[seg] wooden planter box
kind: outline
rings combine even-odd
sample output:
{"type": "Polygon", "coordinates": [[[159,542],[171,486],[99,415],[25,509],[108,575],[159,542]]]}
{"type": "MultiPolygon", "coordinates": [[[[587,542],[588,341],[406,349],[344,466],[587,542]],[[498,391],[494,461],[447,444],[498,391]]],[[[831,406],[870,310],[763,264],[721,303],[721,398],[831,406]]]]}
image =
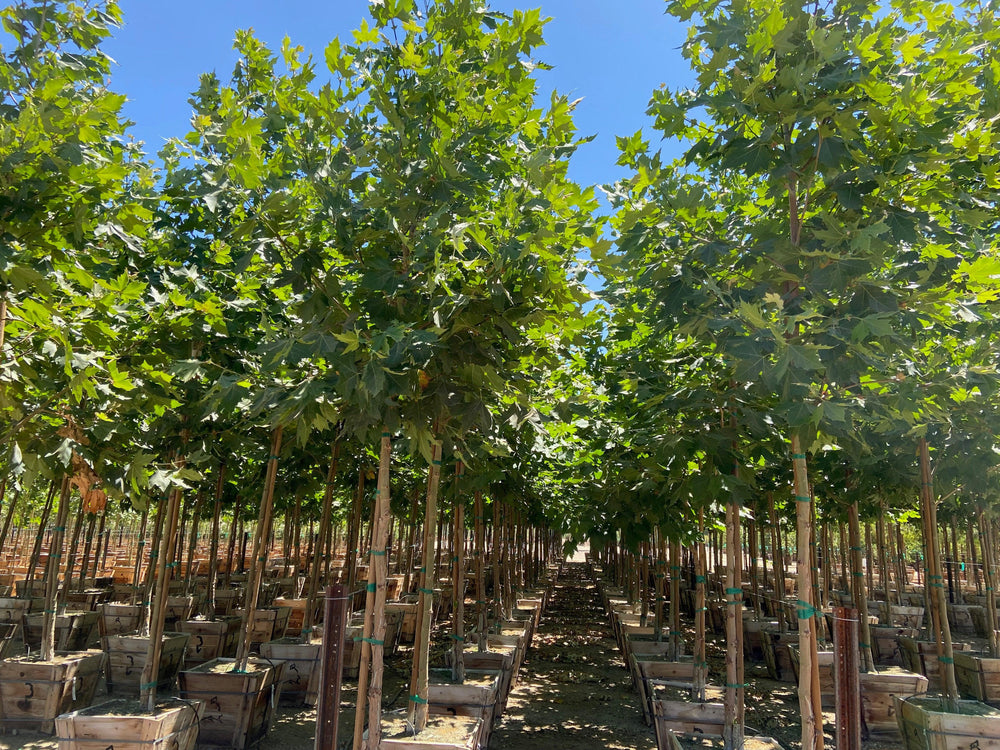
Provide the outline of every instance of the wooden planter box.
{"type": "Polygon", "coordinates": [[[183,702],[171,700],[158,702],[154,714],[140,713],[138,704],[133,701],[115,700],[59,716],[54,722],[60,750],[91,750],[109,748],[116,750],[148,750],[151,746],[168,750],[193,750],[197,741],[204,704],[200,701],[183,702]]]}
{"type": "Polygon", "coordinates": [[[897,735],[898,725],[895,712],[895,698],[903,699],[926,694],[928,685],[927,677],[898,668],[890,668],[883,672],[861,673],[860,678],[861,700],[863,722],[869,733],[897,735]]]}
{"type": "Polygon", "coordinates": [[[888,612],[883,608],[881,622],[898,628],[912,628],[921,629],[923,625],[925,610],[923,606],[914,606],[892,605],[888,607],[888,612]]]}
{"type": "Polygon", "coordinates": [[[897,720],[906,750],[968,750],[973,747],[979,750],[995,750],[1000,747],[1000,710],[975,701],[959,701],[950,709],[946,707],[947,701],[941,698],[922,697],[896,701],[897,720]]]}
{"type": "Polygon", "coordinates": [[[769,675],[772,679],[789,682],[794,679],[795,669],[792,662],[790,647],[796,646],[799,642],[798,632],[774,632],[769,630],[764,632],[765,636],[762,640],[762,648],[765,657],[764,661],[768,668],[769,675]]]}
{"type": "Polygon", "coordinates": [[[400,618],[398,634],[398,642],[404,644],[411,644],[414,642],[417,610],[417,602],[386,602],[385,609],[387,618],[391,615],[395,615],[400,618]]]}
{"type": "Polygon", "coordinates": [[[322,641],[303,643],[297,638],[286,638],[261,644],[260,651],[262,656],[271,660],[282,660],[285,664],[280,689],[282,705],[315,706],[318,700],[318,688],[321,675],[322,641]]]}
{"type": "MultiPolygon", "coordinates": [[[[59,651],[86,651],[91,644],[98,642],[99,614],[94,610],[84,612],[69,612],[56,616],[55,649],[59,651]]],[[[23,641],[27,648],[37,649],[41,647],[44,613],[25,614],[24,619],[23,641]]]]}
{"type": "Polygon", "coordinates": [[[353,625],[347,627],[345,631],[344,646],[344,655],[342,675],[344,677],[354,679],[358,677],[360,665],[362,646],[361,639],[363,636],[363,626],[353,625]]]}
{"type": "Polygon", "coordinates": [[[235,656],[242,621],[240,617],[226,616],[211,620],[192,620],[178,623],[179,632],[191,634],[187,645],[186,664],[192,666],[218,658],[226,658],[235,656]]]}
{"type": "Polygon", "coordinates": [[[79,653],[59,654],[51,661],[42,661],[36,657],[18,657],[0,662],[0,713],[3,717],[1,726],[4,730],[15,729],[53,733],[55,718],[61,714],[89,706],[93,699],[106,656],[101,650],[79,653]]]}
{"type": "Polygon", "coordinates": [[[91,589],[83,591],[71,591],[66,593],[66,601],[68,606],[74,610],[89,611],[96,611],[99,605],[108,601],[113,593],[110,589],[91,589]]]}
{"type": "Polygon", "coordinates": [[[963,605],[949,604],[947,608],[950,627],[953,633],[964,635],[975,635],[977,631],[976,622],[977,618],[985,624],[985,613],[982,607],[974,605],[963,605]]]}
{"type": "Polygon", "coordinates": [[[721,737],[724,724],[725,709],[723,703],[702,703],[668,700],[654,700],[653,705],[654,727],[656,735],[657,747],[663,750],[671,747],[671,738],[673,733],[692,734],[721,737]]]}
{"type": "Polygon", "coordinates": [[[975,700],[995,706],[1000,706],[1000,658],[990,658],[965,652],[955,652],[955,670],[957,686],[961,695],[966,698],[975,700]]]}
{"type": "Polygon", "coordinates": [[[200,725],[199,745],[233,748],[239,750],[252,746],[264,738],[270,728],[274,711],[280,697],[281,665],[251,658],[246,672],[233,672],[234,659],[216,659],[193,668],[179,672],[179,693],[181,698],[199,700],[205,702],[205,713],[200,725]]]}
{"type": "Polygon", "coordinates": [[[101,636],[125,635],[137,632],[144,612],[146,608],[141,605],[135,605],[111,603],[99,605],[98,611],[99,617],[99,631],[101,636]]]}
{"type": "Polygon", "coordinates": [[[913,639],[918,638],[919,630],[914,628],[887,626],[873,626],[871,630],[873,657],[876,664],[883,665],[906,666],[899,642],[900,637],[905,637],[913,639]]]}
{"type": "Polygon", "coordinates": [[[477,739],[481,733],[481,721],[475,718],[460,716],[433,716],[429,718],[427,726],[419,735],[409,735],[406,718],[389,716],[383,722],[383,736],[379,746],[380,750],[477,750],[477,739]]]}
{"type": "Polygon", "coordinates": [[[484,748],[488,746],[496,713],[499,690],[499,680],[497,675],[490,675],[467,673],[465,684],[431,683],[428,687],[428,709],[430,715],[441,716],[458,716],[479,719],[479,730],[474,747],[484,748]]]}
{"type": "Polygon", "coordinates": [[[23,616],[29,613],[42,600],[32,599],[24,599],[4,597],[0,599],[0,623],[15,625],[19,633],[23,620],[23,616]]]}
{"type": "MultiPolygon", "coordinates": [[[[515,655],[513,648],[494,647],[494,650],[479,652],[476,646],[467,646],[463,656],[463,661],[467,674],[482,673],[495,673],[498,678],[498,691],[496,719],[500,717],[505,707],[514,678],[513,666],[515,655]]],[[[453,652],[447,651],[445,661],[451,667],[453,652]]]]}
{"type": "MultiPolygon", "coordinates": [[[[262,607],[255,610],[253,620],[248,626],[251,633],[251,648],[257,649],[262,643],[283,638],[291,610],[289,607],[262,607]]],[[[245,616],[245,610],[234,610],[235,615],[245,616]]]]}
{"type": "MultiPolygon", "coordinates": [[[[275,606],[289,608],[289,613],[284,636],[289,637],[300,636],[305,617],[308,599],[301,599],[277,598],[275,601],[275,606]]],[[[313,623],[318,624],[321,620],[314,616],[313,623]]]]}
{"type": "Polygon", "coordinates": [[[15,651],[16,637],[18,626],[12,623],[0,623],[0,660],[6,659],[14,655],[15,651]]]}
{"type": "Polygon", "coordinates": [[[217,589],[215,593],[215,616],[220,616],[229,615],[236,606],[242,595],[241,591],[237,589],[217,589]]]}
{"type": "MultiPolygon", "coordinates": [[[[905,637],[900,637],[899,642],[905,668],[910,671],[922,674],[929,679],[929,690],[940,691],[944,687],[941,672],[941,666],[938,660],[937,643],[930,641],[922,641],[905,637]]],[[[972,646],[967,643],[953,642],[953,652],[970,651],[972,646]]]]}
{"type": "Polygon", "coordinates": [[[655,689],[658,685],[687,688],[693,686],[694,676],[694,661],[648,661],[636,660],[636,669],[639,675],[638,686],[643,713],[643,720],[648,725],[652,724],[654,717],[653,705],[655,697],[655,689]]]}
{"type": "MultiPolygon", "coordinates": [[[[835,704],[834,667],[834,651],[818,651],[817,656],[817,667],[819,675],[822,708],[832,710],[835,704]]],[[[798,645],[789,646],[789,649],[793,669],[794,681],[798,682],[800,658],[798,645]]]]}
{"type": "MultiPolygon", "coordinates": [[[[988,637],[988,627],[986,619],[986,609],[983,605],[972,609],[971,614],[975,631],[975,635],[984,638],[988,637]]],[[[1000,626],[1000,608],[998,608],[995,622],[1000,626]]]]}
{"type": "Polygon", "coordinates": [[[195,603],[195,597],[190,595],[185,596],[168,596],[165,617],[165,624],[168,629],[175,629],[178,623],[189,620],[193,615],[195,603]]]}
{"type": "MultiPolygon", "coordinates": [[[[133,694],[137,699],[150,641],[149,636],[129,635],[116,635],[104,637],[103,649],[108,655],[106,680],[109,693],[120,691],[133,694]]],[[[162,637],[162,647],[157,682],[157,688],[171,688],[181,667],[190,636],[185,633],[164,633],[162,637]]]]}

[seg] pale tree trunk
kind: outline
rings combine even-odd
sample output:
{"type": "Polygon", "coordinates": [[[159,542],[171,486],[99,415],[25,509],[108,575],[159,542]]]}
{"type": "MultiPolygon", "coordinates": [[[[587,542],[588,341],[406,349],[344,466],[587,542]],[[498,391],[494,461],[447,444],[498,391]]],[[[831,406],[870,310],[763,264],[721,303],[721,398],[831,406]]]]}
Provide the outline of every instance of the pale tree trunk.
{"type": "Polygon", "coordinates": [[[62,481],[56,518],[56,523],[51,537],[45,575],[45,607],[43,617],[43,628],[41,648],[41,657],[43,661],[51,661],[55,655],[56,602],[59,574],[59,561],[61,556],[66,523],[70,502],[70,478],[66,475],[62,481]]]}
{"type": "Polygon", "coordinates": [[[373,514],[372,535],[370,553],[368,591],[374,586],[373,595],[368,597],[371,607],[366,607],[366,630],[370,632],[371,676],[367,692],[368,716],[368,738],[367,747],[371,750],[378,750],[381,740],[381,718],[384,666],[384,642],[386,627],[385,607],[388,571],[387,546],[391,518],[390,493],[391,434],[383,431],[381,439],[379,467],[376,492],[376,507],[373,514]]]}
{"type": "Polygon", "coordinates": [[[481,491],[476,490],[474,497],[476,562],[477,619],[478,651],[483,652],[487,650],[487,619],[484,566],[485,546],[484,540],[485,531],[483,499],[481,491]]]}
{"type": "Polygon", "coordinates": [[[874,670],[874,662],[871,646],[871,631],[868,616],[868,602],[862,565],[863,560],[862,555],[863,549],[860,544],[860,532],[858,503],[854,502],[848,508],[850,545],[852,556],[852,587],[853,601],[859,612],[860,622],[859,633],[861,641],[861,671],[868,672],[874,670]]]}
{"type": "Polygon", "coordinates": [[[168,568],[176,544],[182,494],[178,487],[170,495],[166,514],[165,529],[161,539],[157,563],[156,587],[150,624],[146,660],[140,680],[140,701],[148,713],[153,711],[156,698],[157,677],[162,648],[162,640],[169,589],[168,568]]]}
{"type": "MultiPolygon", "coordinates": [[[[464,660],[465,633],[464,626],[465,573],[464,540],[465,521],[464,516],[464,505],[459,492],[456,492],[454,502],[453,561],[453,572],[452,577],[454,601],[453,606],[453,660],[452,674],[455,681],[460,683],[464,682],[465,673],[464,660]]],[[[456,468],[456,485],[463,472],[463,462],[459,461],[456,468]]]]}
{"type": "Polygon", "coordinates": [[[432,460],[429,469],[425,512],[422,566],[421,571],[418,610],[418,632],[415,641],[410,686],[409,714],[412,718],[411,722],[418,733],[427,726],[428,714],[429,649],[433,599],[433,590],[431,586],[435,559],[435,526],[437,519],[437,504],[441,465],[442,443],[436,439],[432,447],[432,460]]]}
{"type": "Polygon", "coordinates": [[[921,477],[921,497],[924,507],[928,537],[925,545],[927,550],[928,564],[926,576],[928,583],[928,591],[937,611],[939,632],[938,644],[939,658],[944,679],[946,696],[949,702],[953,704],[958,700],[958,692],[955,675],[953,646],[948,618],[937,539],[937,503],[934,496],[928,444],[925,438],[921,438],[919,445],[921,477]]]}
{"type": "Polygon", "coordinates": [[[275,483],[282,438],[282,426],[277,426],[273,431],[258,519],[252,547],[250,572],[248,577],[243,627],[245,632],[236,657],[234,671],[245,671],[250,655],[252,632],[251,625],[255,617],[263,572],[266,563],[273,515],[273,499],[275,483]]]}
{"type": "Polygon", "coordinates": [[[812,562],[810,548],[810,540],[812,536],[812,503],[807,476],[806,458],[798,435],[792,435],[791,442],[797,525],[797,562],[798,616],[800,660],[798,689],[801,720],[801,750],[822,750],[824,743],[817,665],[816,610],[813,598],[812,562]]]}
{"type": "MultiPolygon", "coordinates": [[[[320,573],[323,567],[323,561],[317,556],[312,561],[306,598],[307,600],[300,640],[304,643],[308,643],[311,637],[312,628],[315,623],[314,613],[318,596],[320,573]]],[[[331,458],[326,480],[326,484],[318,533],[319,537],[323,539],[328,535],[331,522],[335,479],[337,470],[339,449],[339,440],[335,440],[331,452],[331,458]]],[[[322,549],[322,545],[316,545],[317,552],[322,549]]]]}
{"type": "Polygon", "coordinates": [[[742,641],[742,612],[743,600],[740,570],[742,562],[742,550],[739,509],[739,503],[729,501],[726,507],[726,588],[725,592],[726,616],[726,690],[725,688],[723,739],[725,750],[742,750],[744,743],[744,679],[742,641]]]}
{"type": "Polygon", "coordinates": [[[979,519],[983,569],[986,591],[986,615],[987,631],[991,658],[1000,658],[1000,643],[998,643],[996,610],[997,602],[995,589],[996,581],[993,556],[994,552],[991,523],[986,519],[985,511],[980,510],[979,519]]]}
{"type": "Polygon", "coordinates": [[[696,700],[704,701],[705,697],[708,669],[708,664],[706,658],[706,590],[707,579],[706,570],[707,566],[704,521],[704,510],[699,508],[698,515],[699,533],[695,550],[695,628],[693,696],[696,700]]]}
{"type": "Polygon", "coordinates": [[[226,464],[220,460],[217,471],[216,485],[214,502],[210,543],[208,577],[207,608],[209,619],[214,620],[218,569],[219,538],[226,464]]]}

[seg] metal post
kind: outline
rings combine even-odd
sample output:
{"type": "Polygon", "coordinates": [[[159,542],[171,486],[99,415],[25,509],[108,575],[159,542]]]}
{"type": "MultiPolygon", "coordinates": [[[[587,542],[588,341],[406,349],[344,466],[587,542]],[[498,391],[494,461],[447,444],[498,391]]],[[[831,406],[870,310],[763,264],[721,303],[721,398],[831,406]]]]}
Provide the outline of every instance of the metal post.
{"type": "Polygon", "coordinates": [[[836,747],[840,750],[861,750],[861,725],[860,674],[858,638],[858,609],[843,607],[834,607],[835,696],[836,704],[836,747]]]}
{"type": "Polygon", "coordinates": [[[325,601],[325,616],[321,681],[317,711],[317,724],[314,750],[335,750],[337,742],[344,650],[344,638],[346,627],[346,599],[345,588],[341,583],[327,586],[325,601]]]}

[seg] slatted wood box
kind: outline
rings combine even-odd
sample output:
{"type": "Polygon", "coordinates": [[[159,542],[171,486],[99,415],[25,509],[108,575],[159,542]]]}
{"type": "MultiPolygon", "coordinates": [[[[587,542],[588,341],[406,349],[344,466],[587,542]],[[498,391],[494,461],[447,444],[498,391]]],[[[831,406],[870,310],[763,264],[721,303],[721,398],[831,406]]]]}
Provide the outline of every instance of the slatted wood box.
{"type": "Polygon", "coordinates": [[[261,644],[260,654],[267,659],[284,661],[284,667],[280,692],[282,705],[315,706],[318,700],[318,691],[321,674],[322,641],[314,641],[305,644],[298,638],[285,638],[261,644]]]}
{"type": "Polygon", "coordinates": [[[895,704],[897,698],[903,699],[926,694],[928,687],[927,677],[899,668],[892,667],[884,671],[860,674],[860,681],[862,713],[865,726],[870,734],[889,735],[898,735],[898,726],[895,704]]]}
{"type": "MultiPolygon", "coordinates": [[[[145,667],[150,640],[148,636],[130,635],[113,635],[103,637],[103,649],[108,654],[106,678],[108,693],[121,693],[138,698],[142,674],[145,667]]],[[[171,688],[182,665],[190,635],[186,633],[168,633],[163,633],[159,666],[156,680],[158,688],[171,688]]]]}
{"type": "Polygon", "coordinates": [[[481,734],[480,719],[460,716],[433,716],[429,718],[427,729],[415,736],[408,736],[407,725],[405,718],[394,719],[390,717],[384,722],[382,739],[379,745],[380,750],[477,750],[477,739],[481,734]]]}
{"type": "Polygon", "coordinates": [[[979,701],[1000,708],[1000,658],[991,658],[981,655],[958,651],[954,653],[956,679],[957,685],[960,693],[963,697],[979,701]]]}
{"type": "Polygon", "coordinates": [[[1000,750],[1000,710],[975,701],[958,701],[946,708],[946,699],[933,697],[923,697],[896,701],[896,714],[905,749],[912,750],[1000,750]]]}
{"type": "Polygon", "coordinates": [[[246,672],[233,672],[234,659],[216,659],[179,673],[179,694],[182,699],[203,701],[205,705],[198,742],[199,746],[224,747],[243,750],[260,742],[270,729],[280,690],[282,663],[251,658],[246,672]]]}
{"type": "Polygon", "coordinates": [[[192,666],[218,658],[227,658],[235,656],[242,620],[237,616],[225,616],[210,620],[196,619],[178,623],[179,632],[189,633],[191,637],[187,644],[186,665],[192,666]]]}
{"type": "Polygon", "coordinates": [[[141,605],[114,603],[105,603],[98,606],[99,622],[99,632],[101,636],[108,636],[130,634],[138,631],[143,616],[147,608],[141,605]]]}
{"type": "Polygon", "coordinates": [[[129,701],[117,700],[82,709],[56,717],[55,726],[60,750],[91,750],[111,748],[115,750],[148,750],[153,747],[169,750],[193,750],[197,741],[204,704],[200,701],[187,701],[169,700],[159,702],[154,713],[123,713],[132,709],[129,701]]]}
{"type": "Polygon", "coordinates": [[[0,701],[3,719],[0,726],[3,731],[23,730],[53,733],[55,718],[61,714],[91,705],[105,660],[104,652],[95,650],[79,653],[59,653],[52,661],[43,661],[35,657],[16,657],[0,662],[0,701]]]}
{"type": "MultiPolygon", "coordinates": [[[[56,617],[55,634],[55,650],[60,651],[83,651],[99,642],[99,614],[95,611],[86,611],[82,612],[67,612],[56,617]]],[[[26,614],[23,619],[23,638],[25,647],[39,650],[42,640],[44,613],[39,612],[26,614]]]]}

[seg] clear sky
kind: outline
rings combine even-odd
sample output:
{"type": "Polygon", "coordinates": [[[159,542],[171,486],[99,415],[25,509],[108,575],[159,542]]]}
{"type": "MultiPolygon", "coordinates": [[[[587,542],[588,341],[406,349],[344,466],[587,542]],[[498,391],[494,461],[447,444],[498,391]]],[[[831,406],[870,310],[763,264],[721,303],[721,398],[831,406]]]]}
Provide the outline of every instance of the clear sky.
{"type": "MultiPolygon", "coordinates": [[[[119,0],[126,24],[104,48],[117,62],[111,88],[128,96],[125,114],[136,123],[133,131],[151,153],[157,151],[167,137],[181,137],[187,132],[190,110],[187,100],[201,73],[214,70],[226,81],[237,59],[232,47],[235,29],[251,28],[277,52],[285,35],[321,61],[326,44],[335,37],[346,40],[367,14],[368,0],[119,0]]],[[[552,89],[582,100],[574,117],[581,134],[596,134],[597,140],[581,149],[574,159],[571,175],[584,184],[608,183],[620,176],[615,141],[616,135],[629,135],[650,123],[645,110],[652,91],[662,83],[674,89],[690,86],[693,78],[679,51],[687,30],[665,12],[665,0],[493,0],[490,7],[502,11],[541,7],[543,16],[552,18],[545,28],[546,46],[536,55],[555,69],[538,74],[543,97],[552,89]]]]}

